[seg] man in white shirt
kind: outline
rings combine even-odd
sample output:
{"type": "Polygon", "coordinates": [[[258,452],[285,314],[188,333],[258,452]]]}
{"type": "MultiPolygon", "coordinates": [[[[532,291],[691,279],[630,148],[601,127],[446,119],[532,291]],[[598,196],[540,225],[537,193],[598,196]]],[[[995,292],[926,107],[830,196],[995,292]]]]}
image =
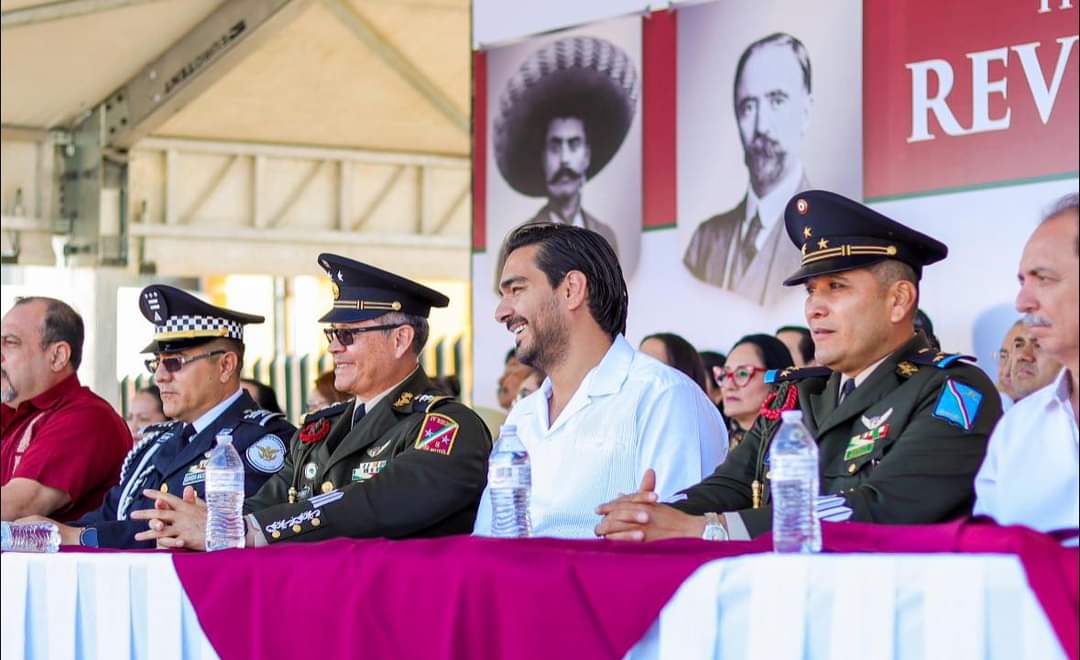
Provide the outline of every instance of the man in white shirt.
{"type": "Polygon", "coordinates": [[[743,53],[736,67],[734,95],[735,112],[749,175],[749,187],[743,201],[735,208],[707,219],[697,227],[684,255],[684,265],[696,278],[764,305],[769,304],[785,292],[780,282],[799,266],[799,252],[785,238],[783,215],[785,205],[792,196],[809,188],[802,166],[801,149],[812,103],[810,65],[806,49],[798,39],[788,34],[776,33],[755,41],[743,53]]]}
{"type": "MultiPolygon", "coordinates": [[[[727,438],[721,415],[698,385],[681,373],[635,350],[624,338],[628,299],[626,284],[612,247],[597,233],[568,225],[548,223],[522,226],[508,238],[506,261],[500,279],[501,300],[495,318],[514,334],[518,359],[548,374],[541,388],[514,406],[505,423],[515,426],[530,456],[532,469],[531,517],[534,535],[589,538],[599,520],[594,508],[620,494],[634,491],[647,468],[663,465],[657,491],[669,497],[709,473],[726,456],[727,438]]],[[[491,530],[490,490],[484,489],[474,532],[488,535],[491,530]]]]}
{"type": "Polygon", "coordinates": [[[1021,400],[1009,410],[992,434],[986,458],[976,478],[977,501],[974,512],[992,517],[1002,524],[1022,524],[1044,532],[1080,528],[1080,456],[1077,420],[1080,365],[1080,306],[1078,302],[1078,197],[1075,193],[1060,200],[1029,240],[1022,255],[1019,272],[1021,286],[1016,306],[1042,351],[1065,366],[1052,383],[1021,400]]]}

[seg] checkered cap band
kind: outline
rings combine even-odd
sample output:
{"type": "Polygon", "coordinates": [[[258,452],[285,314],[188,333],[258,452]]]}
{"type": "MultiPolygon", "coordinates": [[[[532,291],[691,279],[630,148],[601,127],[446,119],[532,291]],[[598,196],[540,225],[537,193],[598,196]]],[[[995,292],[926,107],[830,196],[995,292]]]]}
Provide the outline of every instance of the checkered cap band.
{"type": "Polygon", "coordinates": [[[225,337],[243,341],[243,324],[233,321],[217,317],[190,315],[180,315],[168,318],[164,325],[155,326],[155,340],[162,341],[181,339],[213,337],[225,337]]]}

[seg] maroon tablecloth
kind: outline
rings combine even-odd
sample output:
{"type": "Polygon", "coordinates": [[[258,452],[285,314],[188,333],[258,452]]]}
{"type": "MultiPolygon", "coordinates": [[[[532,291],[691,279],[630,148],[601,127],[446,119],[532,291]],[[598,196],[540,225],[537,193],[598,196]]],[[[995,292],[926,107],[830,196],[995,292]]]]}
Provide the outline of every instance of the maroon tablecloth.
{"type": "MultiPolygon", "coordinates": [[[[173,563],[207,637],[223,660],[284,657],[350,658],[355,657],[509,659],[585,657],[620,658],[639,641],[682,582],[703,563],[719,558],[771,550],[768,536],[749,542],[716,543],[694,540],[678,540],[644,545],[547,539],[505,540],[463,537],[411,541],[343,540],[206,554],[176,553],[173,563]]],[[[1078,630],[1080,571],[1077,551],[1064,549],[1050,537],[1022,528],[958,522],[924,526],[881,526],[849,523],[824,525],[824,547],[829,552],[971,552],[1016,554],[1020,557],[1031,585],[1069,657],[1077,660],[1080,641],[1078,630]]]]}

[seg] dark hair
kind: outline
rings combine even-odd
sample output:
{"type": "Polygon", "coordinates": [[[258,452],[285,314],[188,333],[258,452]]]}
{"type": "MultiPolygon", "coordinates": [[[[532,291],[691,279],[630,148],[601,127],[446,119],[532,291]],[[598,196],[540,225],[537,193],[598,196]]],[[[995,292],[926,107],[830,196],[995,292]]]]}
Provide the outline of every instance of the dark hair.
{"type": "Polygon", "coordinates": [[[516,357],[516,347],[510,349],[506,354],[504,360],[504,365],[508,364],[512,359],[516,357]]]}
{"type": "Polygon", "coordinates": [[[145,393],[153,397],[156,403],[157,411],[164,416],[163,404],[162,401],[159,387],[155,385],[150,385],[136,391],[135,395],[145,393]]]}
{"type": "Polygon", "coordinates": [[[699,385],[707,393],[706,373],[703,361],[694,347],[686,340],[677,334],[669,333],[657,333],[645,337],[641,343],[654,338],[663,344],[669,361],[669,365],[687,375],[699,385]]]}
{"type": "Polygon", "coordinates": [[[766,46],[775,45],[788,46],[792,51],[802,71],[804,87],[807,93],[811,93],[811,65],[807,50],[802,42],[797,38],[787,33],[777,32],[762,38],[752,43],[744,50],[737,63],[734,81],[733,94],[737,94],[737,90],[745,64],[754,52],[766,46]]]}
{"type": "Polygon", "coordinates": [[[233,338],[225,337],[216,338],[212,341],[217,344],[224,350],[235,353],[237,357],[236,375],[242,371],[244,365],[245,345],[242,341],[233,338]]]}
{"type": "Polygon", "coordinates": [[[775,336],[783,332],[795,332],[801,335],[798,346],[798,349],[804,364],[809,364],[814,360],[815,354],[815,347],[810,330],[806,327],[793,325],[786,325],[776,329],[775,336]]]}
{"type": "Polygon", "coordinates": [[[723,367],[726,362],[726,357],[724,354],[714,351],[699,351],[699,355],[703,363],[706,373],[707,378],[711,376],[714,367],[723,367]]]}
{"type": "Polygon", "coordinates": [[[934,332],[933,324],[929,316],[921,309],[917,309],[913,323],[916,331],[922,331],[926,337],[931,348],[936,351],[940,351],[940,343],[934,332]]]}
{"type": "Polygon", "coordinates": [[[283,412],[279,405],[276,394],[273,388],[257,380],[243,377],[242,382],[253,386],[256,391],[255,401],[261,408],[271,412],[278,413],[283,412]]]}
{"type": "Polygon", "coordinates": [[[774,336],[763,334],[751,334],[741,338],[733,345],[732,350],[743,344],[751,344],[757,349],[758,355],[767,370],[780,369],[795,366],[791,353],[785,344],[774,336]]]}
{"type": "Polygon", "coordinates": [[[451,396],[456,398],[460,397],[461,387],[459,379],[456,375],[452,374],[433,378],[431,380],[433,387],[448,396],[451,396]]]}
{"type": "Polygon", "coordinates": [[[505,253],[507,257],[515,250],[537,244],[536,265],[546,276],[551,287],[557,287],[571,270],[584,273],[587,281],[589,310],[596,323],[613,339],[616,335],[625,333],[628,303],[628,291],[621,267],[612,247],[601,235],[593,231],[569,225],[550,223],[529,223],[518,228],[507,238],[505,253]]]}
{"type": "MultiPolygon", "coordinates": [[[[1067,213],[1071,213],[1080,219],[1080,195],[1075,192],[1065,195],[1054,202],[1043,216],[1043,222],[1067,213]]],[[[1080,257],[1080,231],[1074,239],[1074,256],[1080,257]]]]}
{"type": "Polygon", "coordinates": [[[335,378],[335,374],[333,370],[329,370],[319,375],[314,382],[314,386],[321,396],[330,403],[336,403],[350,398],[349,394],[338,390],[334,386],[335,378]]]}
{"type": "Polygon", "coordinates": [[[41,329],[42,336],[40,345],[42,350],[57,342],[66,342],[70,348],[69,362],[74,370],[78,369],[81,363],[85,333],[83,320],[79,314],[67,304],[55,298],[39,296],[16,297],[15,306],[37,302],[43,302],[46,307],[45,314],[41,329]]]}

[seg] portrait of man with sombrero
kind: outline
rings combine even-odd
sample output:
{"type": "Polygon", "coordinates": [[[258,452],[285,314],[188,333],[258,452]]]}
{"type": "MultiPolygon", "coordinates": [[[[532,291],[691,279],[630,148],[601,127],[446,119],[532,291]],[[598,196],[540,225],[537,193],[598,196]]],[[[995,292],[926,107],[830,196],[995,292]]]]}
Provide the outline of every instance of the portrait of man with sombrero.
{"type": "MultiPolygon", "coordinates": [[[[502,176],[512,189],[529,197],[546,198],[546,203],[530,218],[519,224],[546,222],[572,224],[600,233],[620,253],[615,229],[588,211],[584,199],[585,184],[604,168],[618,152],[630,130],[637,107],[640,85],[636,66],[625,51],[608,40],[589,36],[574,36],[555,40],[530,53],[520,64],[507,82],[493,111],[493,143],[495,160],[502,176]]],[[[503,261],[501,249],[499,264],[503,261]]]]}

